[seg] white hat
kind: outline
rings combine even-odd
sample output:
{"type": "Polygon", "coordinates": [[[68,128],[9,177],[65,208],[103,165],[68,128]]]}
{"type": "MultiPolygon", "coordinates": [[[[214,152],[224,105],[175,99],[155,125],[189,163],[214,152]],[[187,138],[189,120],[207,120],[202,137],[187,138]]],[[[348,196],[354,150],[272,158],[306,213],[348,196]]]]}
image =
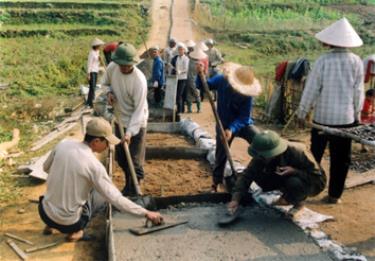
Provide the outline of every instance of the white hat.
{"type": "Polygon", "coordinates": [[[193,59],[199,60],[207,58],[207,54],[201,49],[197,47],[197,48],[193,49],[195,50],[189,53],[189,57],[193,59]]]}
{"type": "Polygon", "coordinates": [[[181,42],[177,43],[177,49],[182,48],[183,48],[186,53],[187,51],[187,49],[185,44],[181,42]]]}
{"type": "Polygon", "coordinates": [[[228,80],[233,89],[237,92],[245,96],[257,96],[261,93],[262,89],[258,79],[255,78],[253,70],[248,66],[244,66],[234,63],[228,62],[221,65],[221,69],[228,80]]]}
{"type": "Polygon", "coordinates": [[[95,38],[91,43],[91,47],[97,46],[104,45],[104,42],[98,38],[95,38]]]}
{"type": "Polygon", "coordinates": [[[193,40],[190,40],[186,41],[186,46],[189,48],[193,48],[197,45],[196,44],[193,40]]]}
{"type": "Polygon", "coordinates": [[[206,51],[209,49],[205,43],[203,42],[205,41],[202,41],[197,44],[197,48],[199,48],[203,51],[205,52],[206,51]]]}
{"type": "Polygon", "coordinates": [[[363,43],[362,39],[361,39],[347,19],[344,17],[323,30],[314,36],[320,41],[327,44],[338,47],[344,47],[348,48],[361,46],[363,43]]]}
{"type": "Polygon", "coordinates": [[[156,46],[151,46],[149,49],[149,51],[155,51],[153,50],[159,51],[160,49],[158,45],[154,45],[156,46]]]}

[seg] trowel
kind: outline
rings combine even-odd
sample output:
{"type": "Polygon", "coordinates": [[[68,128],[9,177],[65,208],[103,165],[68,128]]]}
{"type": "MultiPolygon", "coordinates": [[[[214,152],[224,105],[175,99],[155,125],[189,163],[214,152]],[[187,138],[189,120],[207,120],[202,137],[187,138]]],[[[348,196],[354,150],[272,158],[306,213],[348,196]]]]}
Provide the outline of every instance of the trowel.
{"type": "Polygon", "coordinates": [[[162,230],[174,227],[180,225],[188,223],[188,221],[187,220],[183,221],[175,222],[174,223],[170,222],[163,222],[162,224],[158,225],[154,225],[148,220],[147,220],[145,225],[141,227],[131,228],[129,228],[129,231],[133,234],[138,236],[147,234],[162,230]]]}

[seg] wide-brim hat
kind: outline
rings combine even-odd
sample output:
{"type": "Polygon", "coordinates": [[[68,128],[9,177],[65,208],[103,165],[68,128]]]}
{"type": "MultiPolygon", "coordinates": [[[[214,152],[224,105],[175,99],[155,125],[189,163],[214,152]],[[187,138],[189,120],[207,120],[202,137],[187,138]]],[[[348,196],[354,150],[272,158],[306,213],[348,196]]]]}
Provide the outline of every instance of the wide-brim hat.
{"type": "Polygon", "coordinates": [[[198,60],[204,59],[208,57],[206,53],[201,49],[199,48],[195,48],[194,51],[190,52],[189,55],[190,58],[198,60]]]}
{"type": "Polygon", "coordinates": [[[354,47],[358,47],[364,44],[362,40],[347,19],[344,17],[323,30],[315,35],[316,38],[323,43],[338,47],[350,48],[354,47]]]}
{"type": "Polygon", "coordinates": [[[110,144],[116,145],[122,141],[113,134],[111,125],[103,118],[99,117],[95,117],[89,121],[86,126],[86,133],[91,136],[96,137],[101,137],[106,139],[110,144]]]}
{"type": "Polygon", "coordinates": [[[190,40],[186,41],[186,46],[189,48],[193,48],[197,45],[196,44],[193,40],[190,40]]]}
{"type": "Polygon", "coordinates": [[[138,61],[137,56],[137,52],[133,45],[132,45],[128,43],[123,43],[117,47],[115,51],[112,55],[111,57],[113,62],[114,62],[119,65],[133,65],[137,63],[138,61]]]}
{"type": "Polygon", "coordinates": [[[99,38],[95,38],[91,43],[91,47],[104,45],[105,43],[101,40],[99,38]]]}
{"type": "Polygon", "coordinates": [[[286,140],[282,138],[275,132],[270,130],[266,130],[255,135],[251,144],[248,149],[249,156],[260,158],[258,157],[267,158],[271,158],[279,155],[283,153],[287,150],[288,144],[286,140]]]}
{"type": "Polygon", "coordinates": [[[228,80],[229,83],[235,91],[245,96],[253,96],[253,97],[257,96],[261,93],[262,89],[258,79],[256,78],[252,69],[250,66],[242,66],[242,65],[230,62],[227,62],[220,66],[220,69],[224,75],[228,80]]]}
{"type": "Polygon", "coordinates": [[[187,52],[187,48],[185,44],[181,42],[177,43],[177,49],[182,48],[183,48],[185,52],[187,52]]]}

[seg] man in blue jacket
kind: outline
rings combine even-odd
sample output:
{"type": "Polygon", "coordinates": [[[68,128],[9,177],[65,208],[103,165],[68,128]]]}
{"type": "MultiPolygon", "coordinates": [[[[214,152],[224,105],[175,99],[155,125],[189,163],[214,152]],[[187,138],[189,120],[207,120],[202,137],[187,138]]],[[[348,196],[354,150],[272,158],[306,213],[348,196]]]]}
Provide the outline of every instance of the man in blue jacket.
{"type": "Polygon", "coordinates": [[[150,52],[151,56],[153,59],[153,64],[151,82],[152,86],[154,89],[154,98],[156,106],[157,107],[162,107],[162,87],[163,87],[165,83],[164,78],[164,64],[161,58],[160,57],[159,48],[155,46],[155,47],[150,48],[150,52]]]}
{"type": "MultiPolygon", "coordinates": [[[[217,111],[225,132],[225,137],[230,145],[235,137],[240,137],[251,143],[253,138],[258,131],[251,116],[253,100],[252,97],[259,95],[261,91],[261,87],[258,80],[254,77],[254,73],[250,67],[232,63],[226,63],[223,67],[223,74],[218,74],[206,81],[210,89],[217,90],[217,111]]],[[[216,126],[216,141],[215,164],[213,172],[213,179],[212,192],[222,192],[226,190],[223,184],[224,171],[227,159],[225,151],[218,126],[216,126]]],[[[203,64],[197,62],[197,71],[199,76],[204,70],[203,64]]],[[[196,84],[199,89],[202,89],[202,82],[198,75],[196,84]]]]}

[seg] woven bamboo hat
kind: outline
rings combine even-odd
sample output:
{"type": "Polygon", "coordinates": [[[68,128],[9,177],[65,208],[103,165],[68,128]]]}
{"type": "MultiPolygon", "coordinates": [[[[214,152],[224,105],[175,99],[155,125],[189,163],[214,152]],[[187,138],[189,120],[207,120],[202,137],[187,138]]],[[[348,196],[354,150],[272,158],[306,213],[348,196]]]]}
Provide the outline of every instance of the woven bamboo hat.
{"type": "Polygon", "coordinates": [[[205,41],[202,41],[198,43],[196,47],[201,49],[201,50],[205,52],[209,49],[205,43],[203,42],[205,41]]]}
{"type": "Polygon", "coordinates": [[[101,40],[99,38],[95,38],[91,43],[91,47],[104,45],[105,43],[101,40]]]}
{"type": "Polygon", "coordinates": [[[350,48],[354,47],[358,47],[364,44],[362,40],[347,19],[344,17],[323,30],[315,35],[316,38],[323,43],[338,47],[350,48]]]}
{"type": "Polygon", "coordinates": [[[257,96],[261,93],[262,89],[258,79],[256,79],[253,71],[251,67],[247,66],[242,66],[242,65],[230,62],[225,62],[220,68],[224,75],[228,80],[233,89],[237,92],[245,96],[253,96],[253,97],[257,96]]]}
{"type": "Polygon", "coordinates": [[[206,53],[201,49],[197,47],[193,49],[195,50],[193,51],[189,54],[189,56],[190,58],[198,60],[204,59],[208,57],[206,53]]]}
{"type": "Polygon", "coordinates": [[[197,45],[196,44],[193,40],[190,40],[186,41],[186,46],[189,48],[193,48],[197,45]]]}

